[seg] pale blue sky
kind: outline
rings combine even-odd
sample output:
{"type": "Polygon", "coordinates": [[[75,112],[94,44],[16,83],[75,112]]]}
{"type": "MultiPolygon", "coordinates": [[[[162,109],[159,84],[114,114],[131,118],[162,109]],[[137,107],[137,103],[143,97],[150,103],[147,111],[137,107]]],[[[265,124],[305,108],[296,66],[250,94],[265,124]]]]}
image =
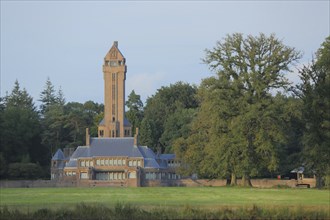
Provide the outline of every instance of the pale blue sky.
{"type": "MultiPolygon", "coordinates": [[[[202,78],[211,76],[210,70],[200,61],[204,56],[204,49],[213,47],[217,41],[234,32],[256,35],[262,32],[267,34],[275,33],[285,44],[296,48],[305,54],[299,63],[308,63],[319,46],[329,34],[329,1],[179,1],[68,1],[1,1],[1,96],[4,96],[6,91],[10,92],[16,79],[26,88],[36,102],[48,76],[57,89],[61,86],[67,101],[83,102],[90,100],[103,103],[103,86],[102,65],[103,59],[114,41],[119,41],[119,48],[126,58],[128,67],[126,86],[126,95],[133,89],[145,99],[155,93],[158,88],[180,81],[199,84],[202,78]]],[[[296,74],[290,74],[289,79],[297,81],[296,74]]]]}

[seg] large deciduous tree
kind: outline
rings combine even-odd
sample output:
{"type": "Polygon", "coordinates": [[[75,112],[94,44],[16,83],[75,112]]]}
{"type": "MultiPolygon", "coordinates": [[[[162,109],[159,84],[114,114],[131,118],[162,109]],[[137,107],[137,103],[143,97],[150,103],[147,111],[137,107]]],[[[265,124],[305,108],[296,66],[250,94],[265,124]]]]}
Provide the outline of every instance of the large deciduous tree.
{"type": "Polygon", "coordinates": [[[326,175],[330,176],[330,167],[329,163],[330,159],[330,36],[328,36],[316,55],[316,62],[313,61],[311,65],[303,67],[300,71],[300,76],[302,83],[297,87],[300,91],[299,95],[303,102],[303,120],[305,125],[303,131],[303,142],[304,148],[303,152],[305,157],[305,163],[308,168],[314,171],[317,180],[316,184],[318,188],[321,188],[324,184],[322,180],[326,175]]]}
{"type": "Polygon", "coordinates": [[[275,89],[288,89],[289,83],[285,76],[286,72],[290,71],[290,65],[296,62],[300,57],[300,53],[293,48],[286,46],[273,35],[267,36],[263,34],[244,37],[241,33],[236,33],[225,38],[217,43],[213,49],[207,50],[204,61],[216,74],[212,77],[204,79],[199,90],[199,97],[201,106],[196,118],[192,125],[192,135],[186,139],[186,153],[179,153],[186,164],[191,163],[191,156],[196,155],[195,149],[203,152],[204,159],[197,164],[196,172],[203,176],[216,177],[231,177],[232,184],[236,184],[236,177],[241,176],[245,185],[250,185],[250,177],[259,174],[261,170],[265,168],[271,171],[277,170],[279,165],[279,147],[284,144],[285,139],[282,129],[282,122],[278,116],[281,111],[279,106],[274,102],[274,98],[271,93],[275,89]]]}

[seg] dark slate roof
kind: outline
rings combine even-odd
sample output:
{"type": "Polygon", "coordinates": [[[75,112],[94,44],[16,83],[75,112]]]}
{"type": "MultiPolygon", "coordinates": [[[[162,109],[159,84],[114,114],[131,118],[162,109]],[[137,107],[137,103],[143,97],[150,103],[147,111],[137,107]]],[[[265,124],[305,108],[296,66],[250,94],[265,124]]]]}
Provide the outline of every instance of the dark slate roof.
{"type": "Polygon", "coordinates": [[[145,158],[144,161],[144,167],[147,168],[161,168],[157,162],[154,158],[145,158]]]}
{"type": "Polygon", "coordinates": [[[134,146],[134,138],[128,137],[130,138],[91,138],[91,143],[89,155],[93,157],[94,156],[114,156],[139,157],[143,157],[143,156],[139,150],[138,147],[134,146]]]}
{"type": "Polygon", "coordinates": [[[124,127],[128,127],[132,125],[131,124],[127,118],[124,118],[124,127]]]}
{"type": "Polygon", "coordinates": [[[151,158],[155,159],[156,157],[155,153],[149,148],[146,146],[140,146],[138,147],[140,151],[144,158],[151,158]]]}
{"type": "Polygon", "coordinates": [[[100,121],[99,125],[105,125],[104,118],[100,121]]]}
{"type": "Polygon", "coordinates": [[[71,159],[75,159],[83,157],[90,157],[90,148],[87,146],[79,146],[74,152],[71,157],[71,159]]]}
{"type": "MultiPolygon", "coordinates": [[[[132,125],[131,124],[127,118],[124,118],[124,127],[128,127],[132,125]]],[[[99,125],[105,125],[104,118],[99,122],[99,125]]]]}
{"type": "Polygon", "coordinates": [[[175,154],[160,154],[159,157],[160,159],[165,160],[171,160],[175,159],[175,154]]]}
{"type": "Polygon", "coordinates": [[[68,163],[67,161],[67,164],[64,166],[66,167],[70,168],[68,167],[72,168],[70,167],[75,168],[77,167],[77,159],[70,159],[68,163]]]}
{"type": "Polygon", "coordinates": [[[63,151],[60,149],[58,149],[52,158],[52,160],[64,160],[65,159],[63,151]]]}
{"type": "Polygon", "coordinates": [[[134,138],[130,137],[124,138],[90,138],[90,146],[79,146],[72,155],[69,161],[66,165],[66,167],[77,167],[77,159],[80,158],[105,157],[109,156],[114,157],[136,157],[144,159],[144,168],[167,168],[167,160],[176,158],[174,154],[162,154],[158,157],[151,149],[146,146],[134,146],[134,138]]]}

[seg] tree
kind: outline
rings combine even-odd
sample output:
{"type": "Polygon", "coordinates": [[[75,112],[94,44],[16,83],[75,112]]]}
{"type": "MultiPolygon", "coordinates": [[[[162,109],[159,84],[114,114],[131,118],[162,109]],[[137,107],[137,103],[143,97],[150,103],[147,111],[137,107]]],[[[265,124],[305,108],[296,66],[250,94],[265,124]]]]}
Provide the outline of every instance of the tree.
{"type": "MultiPolygon", "coordinates": [[[[46,112],[48,107],[55,104],[58,101],[56,96],[55,93],[56,92],[52,83],[51,82],[49,76],[46,81],[45,87],[43,91],[41,92],[40,96],[40,100],[42,102],[40,106],[41,111],[40,109],[42,115],[46,112]]],[[[62,92],[59,94],[62,95],[62,92]]]]}
{"type": "MultiPolygon", "coordinates": [[[[171,146],[162,145],[161,138],[164,132],[164,128],[165,124],[169,117],[179,110],[185,109],[196,108],[198,107],[198,103],[196,97],[197,88],[186,83],[178,82],[174,84],[166,87],[159,88],[155,95],[147,99],[146,105],[144,111],[144,118],[141,125],[141,137],[140,139],[142,144],[147,144],[142,140],[148,140],[148,146],[155,150],[159,150],[162,152],[166,151],[169,152],[169,150],[165,150],[171,146]],[[153,132],[146,131],[143,129],[149,129],[151,128],[153,132]],[[145,135],[153,135],[151,136],[145,137],[145,135]]],[[[176,131],[176,128],[172,128],[176,131]]]]}
{"type": "Polygon", "coordinates": [[[135,133],[136,128],[140,127],[143,117],[143,104],[140,98],[140,95],[137,95],[133,89],[132,91],[128,97],[128,99],[125,104],[130,109],[126,112],[126,116],[132,126],[132,135],[136,134],[135,133]]]}
{"type": "MultiPolygon", "coordinates": [[[[219,41],[213,49],[206,51],[205,63],[209,65],[210,69],[215,72],[216,76],[208,78],[203,81],[198,93],[200,98],[201,106],[196,118],[197,122],[193,122],[192,129],[192,134],[187,140],[187,152],[190,152],[189,148],[196,148],[196,143],[202,146],[207,162],[200,164],[200,174],[212,177],[232,176],[232,184],[235,184],[236,176],[241,176],[245,185],[251,185],[250,177],[258,175],[264,167],[271,172],[277,170],[279,165],[279,147],[283,145],[285,138],[281,130],[282,122],[278,117],[279,111],[278,107],[274,102],[274,98],[271,93],[273,89],[287,89],[290,85],[284,74],[290,70],[290,66],[302,56],[293,48],[286,46],[273,35],[267,36],[263,34],[255,37],[250,35],[245,38],[242,34],[237,33],[232,35],[228,35],[223,41],[219,41]],[[192,147],[188,144],[193,142],[189,139],[196,139],[192,147]],[[205,127],[200,131],[201,122],[205,127]],[[203,131],[207,135],[200,135],[203,131]]],[[[191,162],[185,159],[185,153],[182,157],[186,163],[191,162]]]]}
{"type": "Polygon", "coordinates": [[[330,157],[329,153],[330,133],[330,68],[330,35],[325,41],[317,52],[316,61],[309,66],[304,66],[300,71],[300,76],[302,83],[298,87],[300,93],[298,93],[303,102],[303,117],[305,125],[303,132],[303,141],[306,167],[313,170],[317,178],[316,186],[320,189],[324,184],[322,180],[326,175],[330,175],[330,170],[329,161],[330,157]]]}
{"type": "Polygon", "coordinates": [[[0,152],[2,152],[3,158],[7,163],[21,162],[26,158],[30,158],[31,162],[37,162],[44,165],[49,162],[44,155],[47,154],[46,150],[40,143],[40,136],[41,128],[38,114],[34,105],[32,97],[27,92],[25,89],[21,89],[17,80],[11,93],[11,94],[5,97],[5,108],[3,111],[3,115],[1,129],[2,129],[1,136],[1,145],[0,152]]]}

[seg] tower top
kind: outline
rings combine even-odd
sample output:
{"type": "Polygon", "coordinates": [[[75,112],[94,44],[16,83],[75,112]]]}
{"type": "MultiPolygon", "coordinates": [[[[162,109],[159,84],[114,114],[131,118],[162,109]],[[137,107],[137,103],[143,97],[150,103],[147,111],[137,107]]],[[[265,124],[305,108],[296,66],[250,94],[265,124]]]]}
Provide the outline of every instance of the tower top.
{"type": "Polygon", "coordinates": [[[125,60],[125,59],[123,55],[118,48],[118,41],[114,41],[112,46],[106,55],[104,59],[105,61],[116,60],[125,60]]]}

